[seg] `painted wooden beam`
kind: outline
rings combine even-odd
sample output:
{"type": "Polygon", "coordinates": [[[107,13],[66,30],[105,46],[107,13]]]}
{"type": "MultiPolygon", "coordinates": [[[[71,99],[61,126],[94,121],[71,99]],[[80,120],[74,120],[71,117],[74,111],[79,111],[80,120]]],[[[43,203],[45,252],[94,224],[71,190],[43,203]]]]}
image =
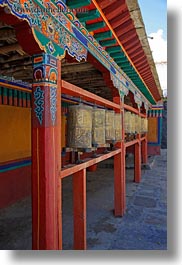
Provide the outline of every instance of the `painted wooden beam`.
{"type": "Polygon", "coordinates": [[[112,37],[112,33],[109,29],[109,31],[98,33],[94,34],[94,38],[98,41],[105,40],[103,39],[108,39],[112,37]]]}
{"type": "Polygon", "coordinates": [[[60,172],[60,177],[63,178],[71,175],[79,171],[91,166],[100,162],[116,155],[121,152],[121,149],[117,149],[117,150],[109,152],[108,154],[100,155],[99,154],[97,158],[90,159],[86,159],[84,163],[77,165],[70,165],[70,167],[68,168],[62,169],[60,172]]]}
{"type": "Polygon", "coordinates": [[[106,26],[105,22],[101,21],[101,22],[94,23],[87,25],[88,24],[85,25],[88,31],[90,32],[95,30],[100,29],[106,26]]]}
{"type": "Polygon", "coordinates": [[[96,9],[83,13],[78,13],[77,16],[80,22],[86,22],[92,20],[93,20],[100,17],[100,14],[98,10],[96,9]]]}
{"type": "Polygon", "coordinates": [[[74,9],[86,6],[90,4],[91,2],[91,0],[84,0],[80,1],[74,0],[67,0],[66,3],[66,5],[70,7],[71,8],[76,8],[74,9]]]}
{"type": "Polygon", "coordinates": [[[100,41],[101,46],[106,47],[113,45],[117,43],[116,39],[110,39],[112,40],[108,40],[100,41]]]}
{"type": "Polygon", "coordinates": [[[67,82],[63,80],[62,81],[62,93],[64,93],[68,95],[81,97],[79,96],[81,95],[83,100],[86,100],[93,103],[97,103],[96,104],[111,108],[115,110],[120,108],[120,106],[119,105],[112,102],[94,94],[79,87],[67,82]]]}
{"type": "Polygon", "coordinates": [[[114,46],[106,48],[106,51],[109,53],[117,52],[121,52],[121,47],[119,46],[114,46]]]}

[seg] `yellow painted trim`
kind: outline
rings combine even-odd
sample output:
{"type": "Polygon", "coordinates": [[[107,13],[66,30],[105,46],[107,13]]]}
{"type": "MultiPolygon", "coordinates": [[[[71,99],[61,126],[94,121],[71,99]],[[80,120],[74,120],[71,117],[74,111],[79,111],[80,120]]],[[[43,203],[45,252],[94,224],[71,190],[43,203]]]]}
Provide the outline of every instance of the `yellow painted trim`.
{"type": "Polygon", "coordinates": [[[141,76],[131,60],[128,55],[126,51],[118,38],[112,27],[108,21],[105,15],[96,1],[97,0],[92,0],[93,3],[101,15],[104,21],[107,25],[111,31],[117,41],[121,47],[129,61],[132,65],[135,70],[139,76],[141,80],[142,80],[145,85],[147,89],[151,95],[155,102],[157,102],[154,98],[151,92],[141,76]]]}

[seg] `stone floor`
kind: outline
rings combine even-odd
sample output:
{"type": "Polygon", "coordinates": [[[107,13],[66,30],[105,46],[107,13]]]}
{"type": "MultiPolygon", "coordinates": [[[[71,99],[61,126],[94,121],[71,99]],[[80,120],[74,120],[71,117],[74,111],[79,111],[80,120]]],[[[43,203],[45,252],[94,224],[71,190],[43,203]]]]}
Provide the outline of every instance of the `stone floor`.
{"type": "MultiPolygon", "coordinates": [[[[121,218],[115,218],[113,214],[113,168],[111,159],[107,161],[107,165],[101,164],[96,172],[87,172],[87,249],[92,250],[167,250],[167,150],[162,150],[162,155],[149,158],[151,169],[142,169],[142,180],[140,184],[133,183],[134,172],[132,168],[126,170],[127,175],[126,180],[127,205],[126,214],[121,218]]],[[[0,211],[0,249],[31,249],[31,199],[27,198],[7,208],[0,211]]],[[[73,249],[73,240],[72,197],[72,177],[68,177],[63,180],[63,249],[73,249]]]]}

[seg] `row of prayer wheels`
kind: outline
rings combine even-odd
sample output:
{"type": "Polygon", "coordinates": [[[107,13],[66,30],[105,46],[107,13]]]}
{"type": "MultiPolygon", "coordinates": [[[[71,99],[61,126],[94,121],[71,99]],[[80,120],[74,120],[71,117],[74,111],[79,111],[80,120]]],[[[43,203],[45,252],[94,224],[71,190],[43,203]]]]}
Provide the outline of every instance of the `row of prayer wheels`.
{"type": "Polygon", "coordinates": [[[147,118],[143,118],[135,114],[128,111],[125,111],[124,116],[124,121],[125,133],[128,134],[146,133],[148,130],[148,120],[147,118]]]}
{"type": "Polygon", "coordinates": [[[102,109],[94,107],[87,106],[83,104],[78,104],[80,105],[75,105],[69,106],[68,113],[68,117],[67,124],[68,122],[67,131],[67,146],[71,148],[88,148],[97,147],[105,144],[109,142],[114,142],[121,141],[122,135],[122,130],[121,115],[114,112],[114,111],[102,109]]]}

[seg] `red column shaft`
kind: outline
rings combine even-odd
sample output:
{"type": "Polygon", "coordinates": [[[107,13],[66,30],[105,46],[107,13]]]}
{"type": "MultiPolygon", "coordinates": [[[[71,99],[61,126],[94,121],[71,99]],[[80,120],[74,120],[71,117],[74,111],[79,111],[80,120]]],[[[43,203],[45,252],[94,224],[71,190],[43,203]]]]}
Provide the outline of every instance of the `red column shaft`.
{"type": "Polygon", "coordinates": [[[86,168],[82,170],[77,172],[73,175],[73,206],[74,226],[74,249],[77,250],[86,250],[86,168]]]}
{"type": "Polygon", "coordinates": [[[43,54],[34,57],[35,70],[34,73],[34,79],[32,98],[32,231],[33,237],[32,241],[34,250],[55,250],[59,249],[59,226],[58,205],[58,191],[60,191],[59,179],[60,165],[60,155],[61,151],[60,146],[60,134],[61,130],[60,117],[60,110],[61,88],[58,84],[56,75],[56,81],[54,85],[48,81],[51,77],[51,73],[49,73],[50,66],[54,70],[55,76],[58,71],[57,58],[43,54]],[[41,71],[46,71],[41,75],[46,77],[40,81],[36,79],[36,73],[41,71]],[[42,62],[36,65],[36,61],[42,62]]]}
{"type": "Polygon", "coordinates": [[[134,177],[134,181],[138,183],[141,181],[141,147],[140,134],[138,134],[137,137],[138,140],[139,138],[139,143],[135,144],[135,162],[134,177]]]}
{"type": "Polygon", "coordinates": [[[145,134],[146,139],[143,141],[142,142],[142,147],[141,145],[142,153],[142,163],[147,164],[148,162],[148,150],[147,152],[148,147],[147,138],[147,134],[145,134]]]}
{"type": "Polygon", "coordinates": [[[118,147],[121,149],[121,153],[117,154],[119,155],[114,156],[114,196],[115,212],[115,216],[123,216],[125,211],[126,205],[126,190],[125,171],[125,157],[124,138],[124,124],[123,109],[123,105],[121,101],[120,97],[115,97],[114,96],[113,101],[121,106],[121,110],[120,111],[121,115],[122,133],[122,139],[120,143],[117,143],[116,147],[118,147]]]}

